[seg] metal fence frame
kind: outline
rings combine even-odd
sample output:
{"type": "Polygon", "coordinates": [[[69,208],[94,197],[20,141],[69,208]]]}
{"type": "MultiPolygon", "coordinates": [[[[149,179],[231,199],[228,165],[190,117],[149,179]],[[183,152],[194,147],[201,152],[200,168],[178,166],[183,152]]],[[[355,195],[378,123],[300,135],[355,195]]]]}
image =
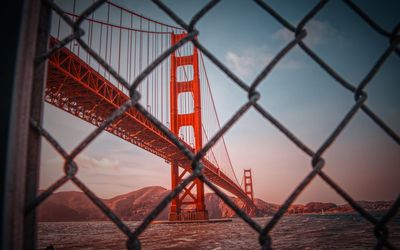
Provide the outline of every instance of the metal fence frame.
{"type": "Polygon", "coordinates": [[[199,42],[195,38],[200,34],[196,27],[197,22],[220,1],[212,0],[194,15],[189,23],[185,22],[160,0],[152,0],[156,5],[169,16],[188,33],[186,37],[163,53],[142,72],[131,84],[126,81],[82,40],[84,32],[80,26],[87,17],[103,4],[107,0],[99,0],[82,12],[75,21],[64,14],[62,9],[51,0],[35,1],[26,0],[17,61],[17,66],[11,122],[7,168],[6,202],[3,224],[3,248],[8,249],[36,248],[36,234],[35,208],[47,198],[58,188],[68,181],[75,183],[87,196],[127,237],[126,245],[128,249],[140,249],[139,236],[156,217],[183,189],[187,185],[197,177],[212,190],[252,228],[259,234],[259,243],[262,249],[272,249],[272,240],[269,234],[293,202],[314,178],[318,175],[345,200],[365,219],[374,226],[374,234],[377,240],[376,249],[384,248],[395,249],[388,239],[389,232],[386,225],[396,214],[400,205],[400,195],[384,216],[379,219],[370,214],[331,178],[323,170],[325,162],[322,156],[353,118],[355,114],[361,110],[391,138],[399,145],[400,136],[366,105],[367,94],[364,89],[379,70],[388,57],[393,53],[400,57],[400,22],[391,32],[383,29],[361,9],[350,0],[344,0],[348,7],[361,18],[375,31],[388,39],[389,44],[378,59],[373,67],[359,84],[355,85],[349,83],[303,42],[308,32],[303,28],[326,4],[329,0],[322,0],[311,9],[296,26],[293,25],[262,0],[253,0],[265,11],[284,27],[293,33],[293,38],[264,68],[254,81],[249,84],[242,81],[199,42]],[[192,163],[193,172],[163,199],[133,231],[112,211],[82,182],[75,175],[79,167],[74,160],[77,155],[107,127],[115,121],[130,107],[134,107],[145,116],[167,136],[185,155],[192,163]],[[311,170],[285,201],[280,208],[264,226],[260,225],[233,203],[232,200],[202,174],[203,167],[200,160],[205,154],[250,108],[254,108],[268,121],[280,131],[300,149],[311,158],[311,170]],[[172,53],[187,42],[191,42],[239,87],[248,94],[248,100],[198,153],[194,154],[166,127],[139,104],[140,94],[136,89],[143,79],[155,68],[172,53]],[[46,73],[46,60],[56,51],[74,40],[105,68],[113,76],[130,91],[131,99],[119,108],[69,153],[41,126],[42,120],[43,91],[46,73]],[[312,150],[306,145],[258,103],[260,95],[256,88],[286,54],[290,51],[297,45],[325,71],[343,87],[354,94],[355,103],[318,149],[312,150]],[[45,138],[65,160],[65,175],[37,197],[40,148],[41,137],[45,138]],[[51,9],[56,12],[74,31],[54,47],[47,49],[51,9]]]}

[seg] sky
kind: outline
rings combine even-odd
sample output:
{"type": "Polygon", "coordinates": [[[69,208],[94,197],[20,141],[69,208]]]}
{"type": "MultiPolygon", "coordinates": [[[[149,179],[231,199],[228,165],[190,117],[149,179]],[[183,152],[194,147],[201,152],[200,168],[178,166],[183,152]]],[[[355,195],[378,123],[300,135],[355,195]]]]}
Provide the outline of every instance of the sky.
{"type": "MultiPolygon", "coordinates": [[[[260,104],[313,150],[317,150],[354,104],[354,96],[341,86],[311,59],[297,46],[279,63],[258,88],[261,95],[260,104]]],[[[293,35],[282,27],[277,21],[251,1],[237,0],[231,1],[223,0],[200,20],[197,26],[199,41],[241,79],[249,85],[267,63],[292,39],[293,35]]],[[[323,156],[326,161],[324,171],[356,200],[393,200],[400,194],[400,147],[363,113],[359,111],[353,119],[323,156]]],[[[311,159],[258,113],[251,108],[228,132],[224,137],[236,173],[240,181],[244,169],[252,168],[255,197],[269,202],[282,203],[311,169],[311,159]]],[[[342,1],[331,1],[305,27],[308,34],[304,42],[352,85],[358,85],[390,43],[375,32],[342,1]]],[[[104,131],[77,158],[79,169],[78,176],[99,196],[105,198],[128,192],[147,186],[157,185],[170,188],[170,166],[163,160],[104,131]]],[[[366,88],[368,95],[367,105],[385,121],[395,132],[400,133],[400,57],[392,54],[375,77],[366,88]]],[[[224,125],[240,106],[247,102],[247,94],[234,83],[209,60],[205,57],[205,63],[220,121],[224,125]]],[[[44,112],[44,126],[67,150],[71,150],[95,127],[45,103],[44,112]]],[[[399,21],[400,2],[394,1],[354,1],[379,24],[387,30],[392,30],[399,21]]],[[[63,160],[45,140],[42,145],[40,188],[44,189],[63,175],[63,160]]],[[[302,203],[313,201],[344,203],[343,199],[317,176],[295,202],[302,203]]],[[[267,1],[272,7],[295,26],[318,1],[267,1]]],[[[115,3],[151,18],[172,25],[177,25],[152,2],[120,0],[115,3]]],[[[171,0],[163,2],[187,22],[207,2],[171,0]]],[[[59,190],[77,190],[72,184],[67,184],[59,190]]]]}

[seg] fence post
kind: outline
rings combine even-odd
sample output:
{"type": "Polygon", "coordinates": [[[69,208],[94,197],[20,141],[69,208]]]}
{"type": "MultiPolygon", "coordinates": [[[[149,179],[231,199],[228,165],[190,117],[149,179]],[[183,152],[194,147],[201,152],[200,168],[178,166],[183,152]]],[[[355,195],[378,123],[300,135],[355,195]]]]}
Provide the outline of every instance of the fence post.
{"type": "Polygon", "coordinates": [[[10,120],[9,121],[8,148],[5,172],[4,207],[2,221],[2,249],[36,249],[35,242],[36,225],[34,211],[25,214],[25,208],[36,196],[38,181],[40,153],[40,137],[29,125],[31,117],[41,123],[43,99],[42,100],[46,68],[45,62],[35,64],[35,58],[46,51],[48,38],[50,14],[49,8],[40,1],[33,1],[25,0],[23,3],[14,75],[10,120]]]}

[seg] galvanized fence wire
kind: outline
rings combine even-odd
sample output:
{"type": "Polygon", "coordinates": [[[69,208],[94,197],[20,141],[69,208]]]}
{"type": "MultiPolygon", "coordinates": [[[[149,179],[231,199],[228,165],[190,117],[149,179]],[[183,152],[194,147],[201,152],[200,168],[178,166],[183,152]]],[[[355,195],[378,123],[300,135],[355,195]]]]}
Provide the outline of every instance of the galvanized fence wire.
{"type": "Polygon", "coordinates": [[[374,234],[377,240],[375,248],[380,249],[385,246],[389,249],[396,249],[388,240],[389,232],[386,225],[396,214],[400,206],[400,194],[388,211],[379,220],[367,211],[359,204],[329,176],[322,170],[325,165],[323,154],[334,142],[343,130],[351,121],[355,114],[361,110],[391,138],[400,145],[400,136],[392,129],[375,113],[366,105],[367,95],[365,88],[374,77],[387,59],[393,53],[400,56],[400,23],[391,31],[387,31],[374,21],[359,7],[350,0],[344,0],[347,6],[363,19],[374,31],[388,39],[389,44],[370,71],[365,76],[359,84],[353,85],[343,78],[310,48],[302,40],[308,35],[305,26],[327,4],[329,0],[322,0],[306,14],[297,26],[293,25],[266,3],[262,0],[253,0],[265,11],[284,27],[293,33],[294,37],[264,68],[254,81],[248,85],[240,79],[195,38],[200,33],[196,28],[196,23],[220,1],[214,0],[209,2],[195,14],[189,23],[185,22],[160,0],[152,1],[188,33],[186,37],[163,53],[154,61],[130,84],[123,79],[115,70],[83,41],[84,30],[79,25],[107,0],[98,0],[79,15],[76,21],[65,15],[62,9],[51,0],[43,0],[43,4],[47,4],[55,12],[73,29],[72,33],[35,60],[36,65],[43,63],[55,52],[72,41],[76,41],[101,65],[122,84],[129,89],[131,99],[118,108],[79,144],[69,154],[37,121],[31,120],[31,126],[46,139],[65,160],[64,169],[65,175],[54,183],[37,197],[35,201],[27,206],[27,212],[32,211],[56,190],[68,181],[75,183],[100,210],[128,237],[126,245],[128,249],[141,249],[141,244],[138,238],[149,225],[174,198],[192,181],[197,177],[202,181],[212,190],[252,228],[259,234],[259,242],[262,249],[272,249],[272,241],[270,233],[294,201],[313,179],[318,175],[335,191],[350,204],[353,209],[374,226],[374,234]],[[133,231],[86,186],[76,175],[79,167],[74,159],[84,149],[106,128],[119,119],[125,111],[132,107],[136,108],[170,139],[192,163],[192,173],[167,195],[145,218],[133,231]],[[273,125],[300,149],[311,158],[311,170],[284,202],[280,208],[264,226],[260,225],[242,210],[222,191],[203,175],[201,159],[215,144],[251,107],[257,110],[267,121],[273,125]],[[137,87],[159,64],[187,42],[191,42],[237,85],[248,94],[248,100],[208,142],[200,151],[195,154],[181,142],[182,141],[157,119],[153,116],[139,103],[140,97],[137,87]],[[354,94],[355,103],[317,150],[312,150],[258,103],[260,96],[257,88],[273,69],[295,46],[299,46],[302,50],[343,87],[354,94]]]}

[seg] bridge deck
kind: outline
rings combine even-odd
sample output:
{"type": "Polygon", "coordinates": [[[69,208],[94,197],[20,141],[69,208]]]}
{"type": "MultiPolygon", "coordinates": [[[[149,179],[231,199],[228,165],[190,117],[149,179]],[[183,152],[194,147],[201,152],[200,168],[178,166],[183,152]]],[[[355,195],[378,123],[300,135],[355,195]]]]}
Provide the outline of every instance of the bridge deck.
{"type": "MultiPolygon", "coordinates": [[[[62,48],[52,55],[48,64],[48,74],[45,92],[45,101],[79,118],[96,126],[98,126],[116,109],[130,98],[120,90],[67,48],[62,48]]],[[[144,116],[134,108],[130,108],[121,118],[111,124],[106,130],[111,133],[156,155],[170,162],[178,162],[181,167],[188,167],[190,163],[177,147],[156,127],[144,116]]],[[[204,172],[205,176],[218,186],[226,190],[240,198],[246,204],[252,206],[252,202],[240,187],[214,165],[205,158],[201,161],[205,165],[204,172]]],[[[55,44],[55,39],[51,37],[51,43],[55,44]]]]}

